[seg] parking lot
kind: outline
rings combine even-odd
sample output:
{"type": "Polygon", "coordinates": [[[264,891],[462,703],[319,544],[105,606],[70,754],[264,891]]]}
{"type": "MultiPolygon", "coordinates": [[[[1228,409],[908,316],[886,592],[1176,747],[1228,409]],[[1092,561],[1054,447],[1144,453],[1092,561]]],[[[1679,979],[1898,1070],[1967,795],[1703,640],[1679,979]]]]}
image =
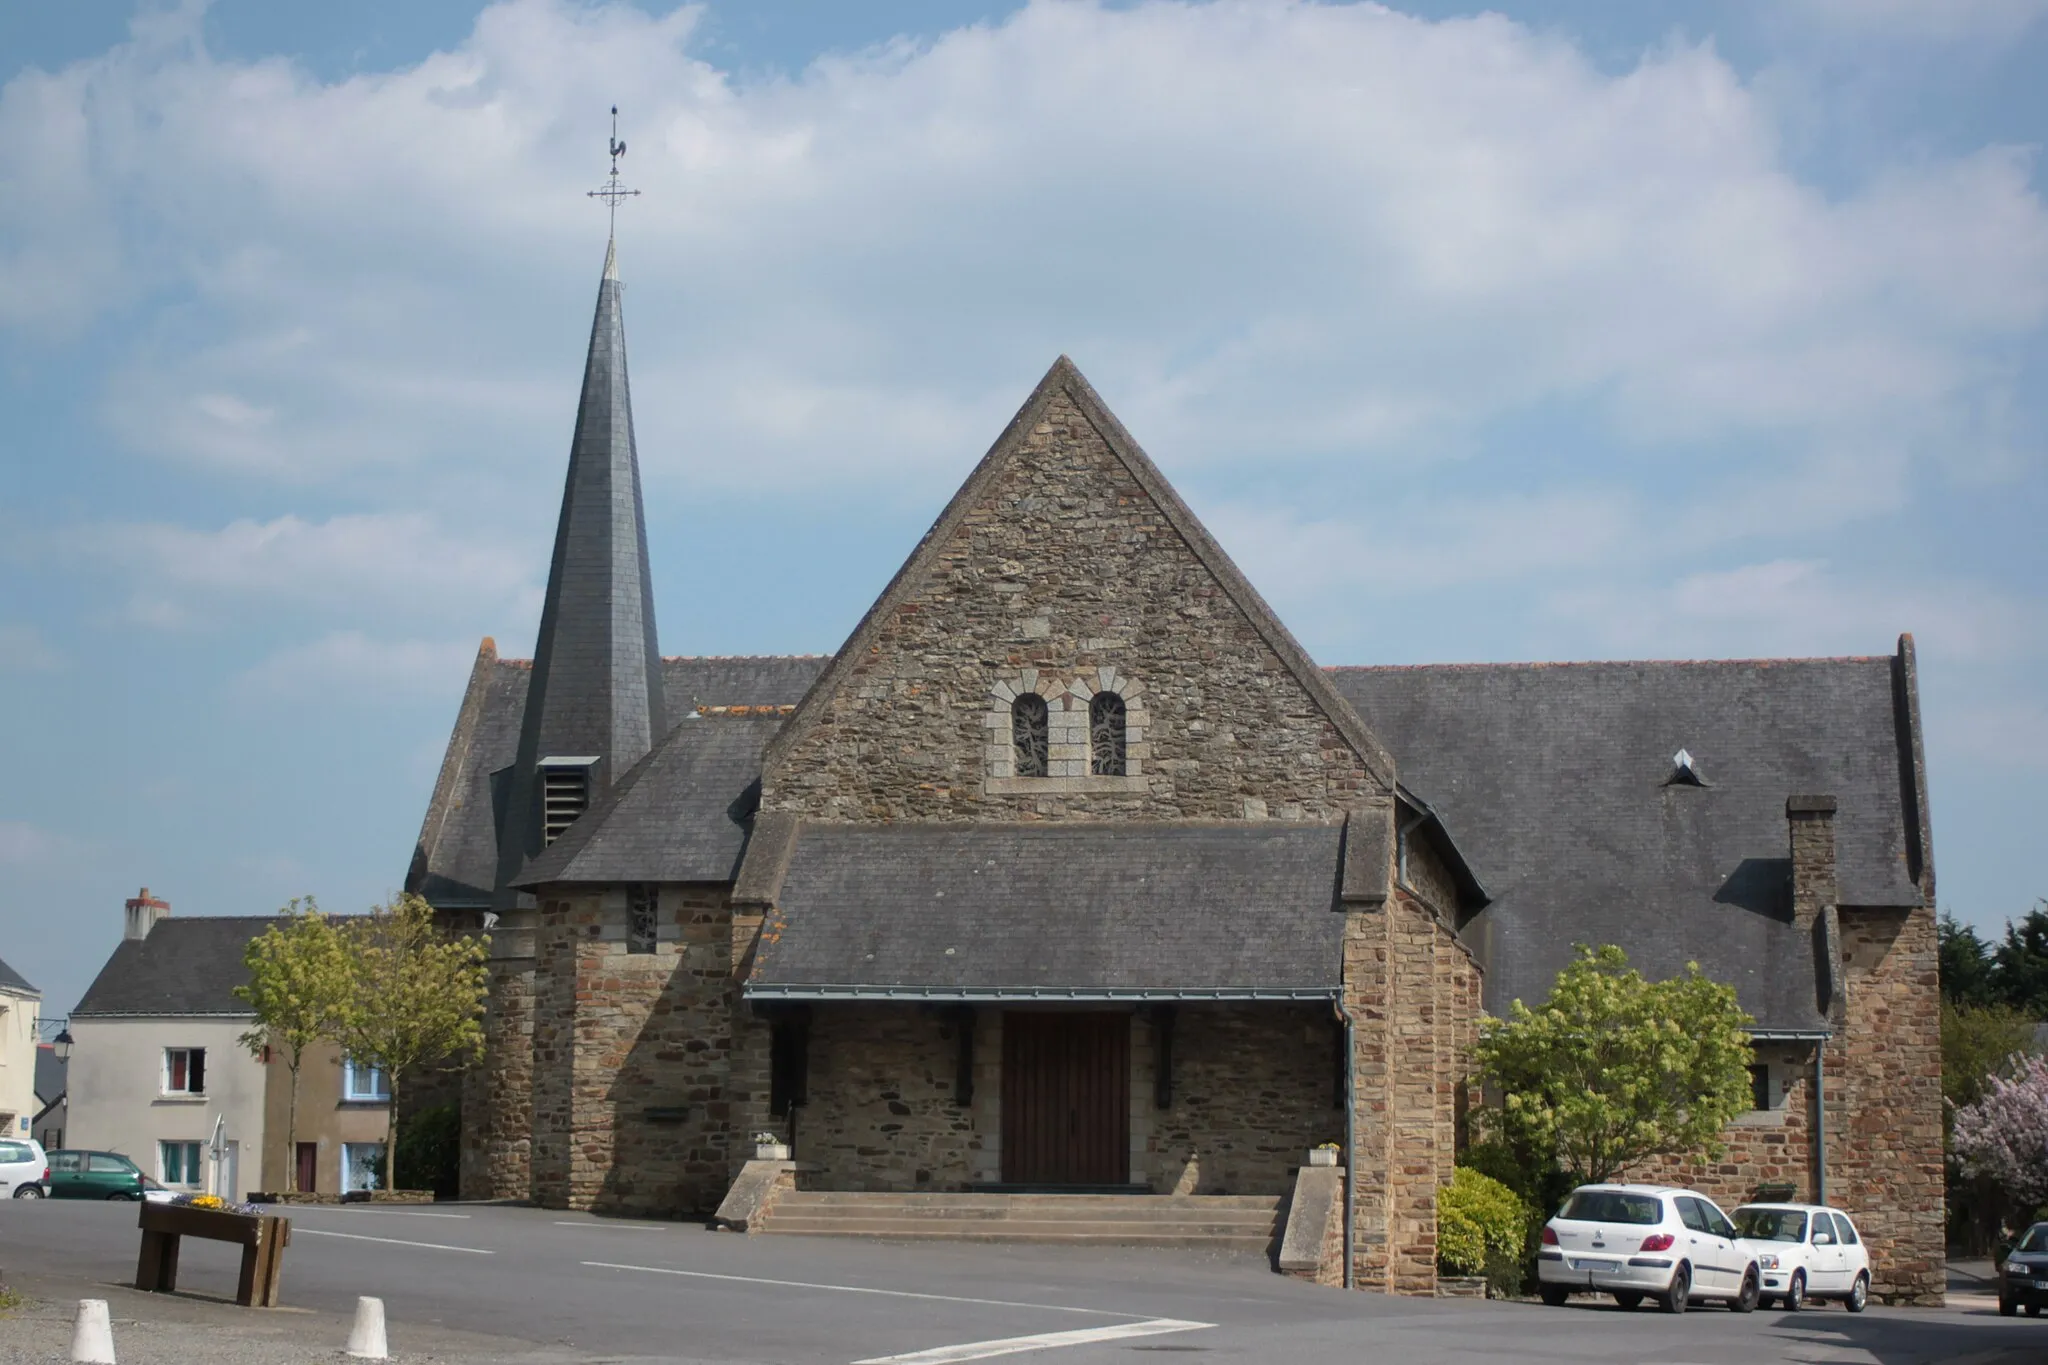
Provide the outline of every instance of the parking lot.
{"type": "MultiPolygon", "coordinates": [[[[420,1210],[300,1208],[284,1271],[284,1310],[243,1311],[217,1301],[233,1293],[234,1250],[188,1240],[177,1300],[121,1295],[115,1311],[136,1341],[147,1341],[153,1317],[225,1327],[291,1320],[290,1340],[317,1352],[338,1349],[357,1295],[385,1299],[395,1352],[432,1350],[436,1359],[932,1364],[1007,1356],[1088,1365],[1163,1352],[1242,1361],[1335,1362],[1585,1361],[1598,1362],[2030,1362],[2048,1359],[2048,1320],[1999,1319],[1990,1300],[1975,1296],[1941,1311],[1874,1308],[1860,1316],[1832,1307],[1795,1314],[1701,1308],[1677,1318],[1586,1299],[1556,1310],[1532,1304],[1404,1300],[1318,1288],[1274,1276],[1260,1260],[1167,1252],[874,1242],[719,1234],[688,1224],[617,1221],[525,1208],[444,1205],[420,1210]]],[[[137,1242],[133,1205],[11,1200],[0,1207],[1,1264],[54,1305],[133,1280],[137,1242]]],[[[25,1324],[0,1321],[0,1347],[27,1340],[25,1324]]]]}

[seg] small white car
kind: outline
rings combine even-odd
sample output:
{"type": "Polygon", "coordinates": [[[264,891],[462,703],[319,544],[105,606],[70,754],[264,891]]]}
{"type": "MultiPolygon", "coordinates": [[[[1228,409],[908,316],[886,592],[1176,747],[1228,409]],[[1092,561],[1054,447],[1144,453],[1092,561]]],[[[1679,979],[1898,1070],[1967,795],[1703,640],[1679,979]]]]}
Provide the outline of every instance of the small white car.
{"type": "Polygon", "coordinates": [[[1710,1199],[1688,1190],[1648,1185],[1592,1185],[1579,1187],[1544,1229],[1538,1263],[1541,1296],[1546,1305],[1561,1306],[1573,1292],[1607,1292],[1626,1310],[1652,1297],[1668,1313],[1682,1313],[1693,1299],[1722,1299],[1735,1312],[1752,1312],[1761,1294],[1761,1269],[1756,1259],[1738,1240],[1737,1229],[1710,1199]]]}
{"type": "Polygon", "coordinates": [[[29,1198],[48,1198],[49,1169],[46,1154],[34,1139],[0,1139],[0,1197],[29,1198]]]}
{"type": "Polygon", "coordinates": [[[1744,1245],[1756,1258],[1763,1274],[1762,1304],[1768,1308],[1778,1303],[1795,1312],[1811,1300],[1841,1300],[1852,1313],[1867,1307],[1871,1274],[1867,1249],[1848,1216],[1839,1210],[1816,1205],[1763,1203],[1740,1206],[1733,1216],[1744,1245]]]}

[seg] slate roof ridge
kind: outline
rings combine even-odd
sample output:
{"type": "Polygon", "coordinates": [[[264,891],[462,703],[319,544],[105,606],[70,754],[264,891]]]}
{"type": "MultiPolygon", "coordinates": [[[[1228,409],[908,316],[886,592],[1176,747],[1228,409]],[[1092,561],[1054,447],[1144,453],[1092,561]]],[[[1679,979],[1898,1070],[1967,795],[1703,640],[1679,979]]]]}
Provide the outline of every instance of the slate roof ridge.
{"type": "Polygon", "coordinates": [[[0,989],[31,993],[40,997],[41,992],[16,971],[4,959],[0,959],[0,989]]]}
{"type": "Polygon", "coordinates": [[[1310,820],[1253,820],[1212,817],[1194,817],[1177,819],[1099,820],[1070,819],[1050,820],[827,820],[805,815],[800,818],[801,830],[871,830],[879,833],[949,831],[965,833],[985,831],[1006,833],[1029,832],[1123,833],[1138,834],[1177,830],[1200,831],[1247,831],[1270,832],[1340,828],[1345,822],[1342,816],[1310,820]]]}
{"type": "Polygon", "coordinates": [[[806,693],[790,721],[764,754],[764,774],[779,766],[790,746],[816,723],[818,713],[846,673],[868,651],[878,630],[995,480],[1051,403],[1062,394],[1072,400],[1114,455],[1153,500],[1189,548],[1373,772],[1390,789],[1397,779],[1394,760],[1269,606],[1066,355],[1059,356],[905,560],[806,693]]]}
{"type": "Polygon", "coordinates": [[[1833,656],[1769,656],[1726,658],[1658,659],[1651,658],[1615,659],[1496,661],[1476,661],[1379,665],[1322,665],[1325,673],[1351,672],[1458,671],[1567,669],[1609,667],[1753,667],[1798,664],[1892,664],[1895,655],[1837,655],[1833,656]]]}

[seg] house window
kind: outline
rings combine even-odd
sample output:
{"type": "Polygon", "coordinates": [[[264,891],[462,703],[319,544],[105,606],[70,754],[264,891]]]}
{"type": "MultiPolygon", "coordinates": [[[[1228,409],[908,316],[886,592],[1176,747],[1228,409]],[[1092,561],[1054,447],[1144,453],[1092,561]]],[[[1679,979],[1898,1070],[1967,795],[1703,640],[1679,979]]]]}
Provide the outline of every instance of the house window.
{"type": "Polygon", "coordinates": [[[160,1169],[159,1179],[167,1186],[199,1187],[203,1182],[203,1170],[201,1162],[201,1143],[194,1141],[165,1141],[159,1143],[160,1169]]]}
{"type": "Polygon", "coordinates": [[[383,1145],[379,1143],[344,1143],[342,1149],[342,1189],[344,1193],[382,1188],[381,1175],[384,1157],[383,1145]]]}
{"type": "Polygon", "coordinates": [[[1122,776],[1126,774],[1126,705],[1123,697],[1113,692],[1099,691],[1089,701],[1091,773],[1098,776],[1122,776]]]}
{"type": "Polygon", "coordinates": [[[630,885],[627,889],[627,947],[630,954],[651,954],[655,952],[658,939],[658,899],[656,888],[648,885],[630,885]]]}
{"type": "Polygon", "coordinates": [[[165,1050],[162,1081],[162,1093],[169,1095],[203,1095],[205,1091],[205,1048],[171,1048],[165,1050]]]}
{"type": "Polygon", "coordinates": [[[1048,772],[1049,742],[1049,714],[1046,699],[1033,691],[1016,697],[1011,706],[1012,738],[1015,755],[1015,769],[1017,777],[1045,777],[1048,772]]]}
{"type": "Polygon", "coordinates": [[[380,1067],[356,1062],[353,1058],[343,1061],[343,1098],[348,1101],[367,1102],[389,1102],[390,1090],[387,1076],[380,1067]]]}
{"type": "Polygon", "coordinates": [[[1751,1084],[1752,1104],[1753,1110],[1762,1111],[1772,1109],[1769,1068],[1767,1064],[1757,1063],[1748,1067],[1751,1084]]]}

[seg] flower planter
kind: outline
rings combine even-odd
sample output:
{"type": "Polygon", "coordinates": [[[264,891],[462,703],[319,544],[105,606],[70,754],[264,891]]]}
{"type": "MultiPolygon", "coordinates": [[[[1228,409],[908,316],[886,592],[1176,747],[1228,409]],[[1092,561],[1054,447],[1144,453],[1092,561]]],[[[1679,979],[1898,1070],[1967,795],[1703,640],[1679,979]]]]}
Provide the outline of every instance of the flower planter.
{"type": "Polygon", "coordinates": [[[1316,1148],[1310,1150],[1308,1154],[1308,1165],[1312,1167],[1333,1167],[1338,1165],[1339,1150],[1331,1148],[1316,1148]]]}
{"type": "Polygon", "coordinates": [[[282,1217],[166,1204],[144,1203],[139,1210],[139,1225],[142,1235],[135,1287],[145,1292],[175,1292],[181,1239],[187,1236],[239,1245],[242,1253],[236,1300],[243,1307],[277,1307],[282,1251],[290,1242],[291,1221],[282,1217]]]}
{"type": "Polygon", "coordinates": [[[791,1159],[792,1149],[785,1143],[776,1143],[756,1142],[754,1150],[754,1159],[765,1161],[786,1161],[791,1159]]]}
{"type": "Polygon", "coordinates": [[[1438,1276],[1435,1296],[1447,1298],[1487,1298],[1487,1279],[1483,1276],[1438,1276]]]}

